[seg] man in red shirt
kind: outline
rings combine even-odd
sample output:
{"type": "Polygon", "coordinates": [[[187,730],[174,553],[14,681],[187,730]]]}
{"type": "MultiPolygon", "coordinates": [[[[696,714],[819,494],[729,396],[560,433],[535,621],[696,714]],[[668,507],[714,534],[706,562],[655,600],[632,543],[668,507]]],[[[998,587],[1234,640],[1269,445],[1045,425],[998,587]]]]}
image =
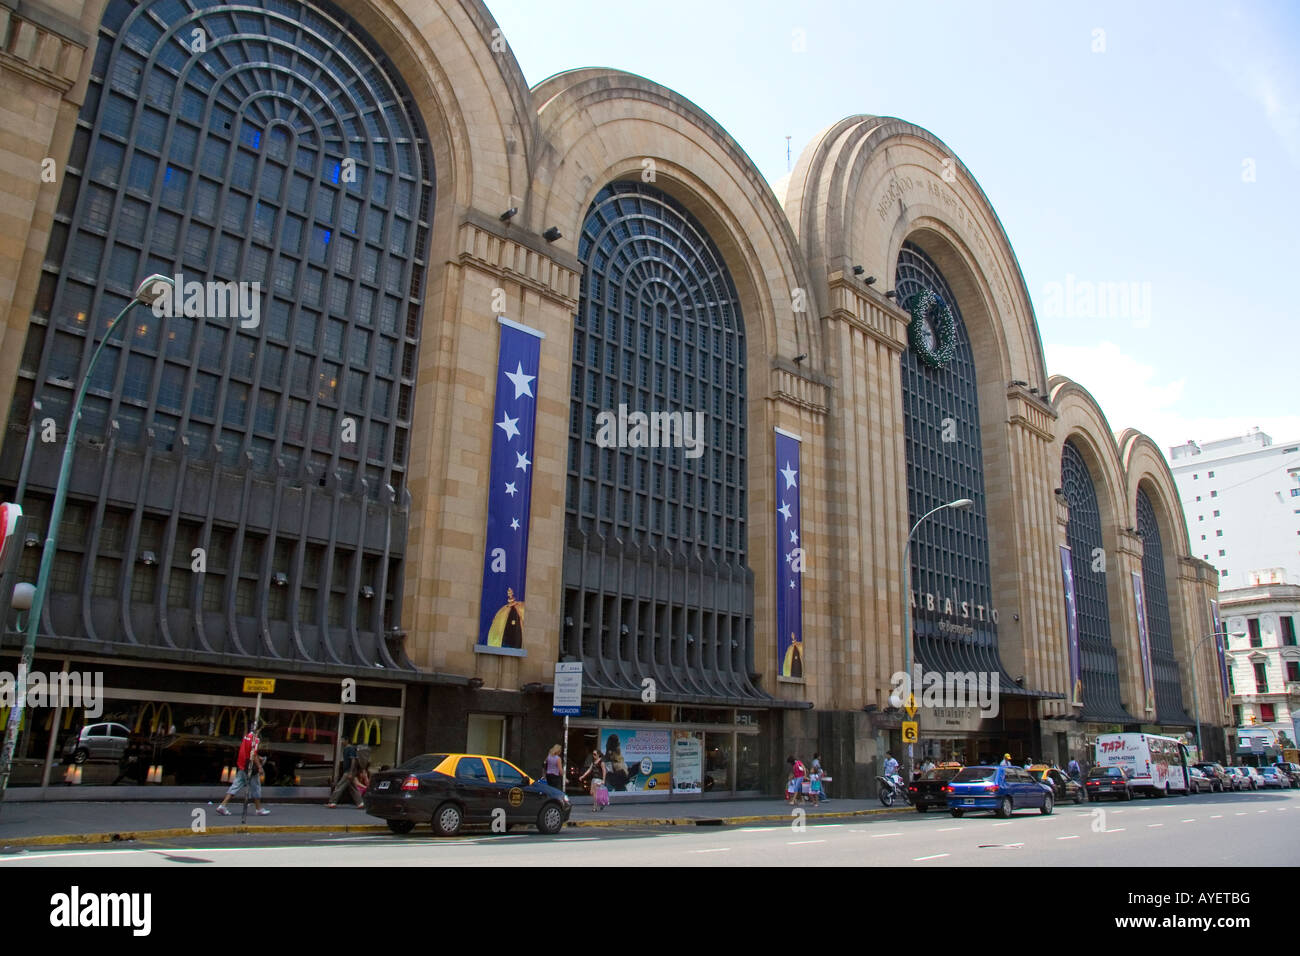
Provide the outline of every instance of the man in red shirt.
{"type": "Polygon", "coordinates": [[[261,794],[260,774],[264,760],[258,751],[260,740],[258,736],[259,726],[255,725],[243,738],[237,757],[237,774],[228,792],[216,811],[219,815],[230,815],[226,805],[232,796],[237,795],[248,785],[258,815],[269,815],[270,811],[262,807],[260,802],[261,794]]]}

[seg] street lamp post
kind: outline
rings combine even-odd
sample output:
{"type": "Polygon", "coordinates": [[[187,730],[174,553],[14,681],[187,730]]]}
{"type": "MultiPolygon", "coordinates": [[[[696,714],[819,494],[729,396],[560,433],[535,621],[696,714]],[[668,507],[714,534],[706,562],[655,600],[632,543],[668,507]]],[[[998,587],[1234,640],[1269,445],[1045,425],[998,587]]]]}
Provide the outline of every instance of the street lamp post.
{"type": "MultiPolygon", "coordinates": [[[[919,518],[911,528],[903,549],[902,564],[904,579],[903,599],[904,623],[903,634],[905,657],[905,672],[907,676],[908,701],[902,701],[895,697],[890,700],[891,706],[900,707],[914,700],[915,689],[912,685],[912,641],[910,615],[910,545],[913,537],[923,522],[933,515],[945,509],[968,510],[972,508],[974,503],[972,499],[962,498],[940,505],[919,518]]],[[[910,781],[913,770],[913,744],[908,743],[908,778],[910,781]]]]}
{"type": "Polygon", "coordinates": [[[1207,635],[1200,639],[1194,649],[1191,661],[1191,666],[1193,681],[1194,703],[1194,715],[1196,727],[1198,753],[1202,762],[1205,758],[1202,744],[1201,725],[1199,714],[1199,698],[1197,672],[1197,659],[1201,648],[1208,639],[1219,637],[1241,637],[1246,632],[1235,632],[1219,631],[1207,635]]]}
{"type": "Polygon", "coordinates": [[[94,351],[83,377],[71,412],[62,460],[36,585],[29,597],[30,605],[26,610],[26,634],[17,675],[14,706],[10,710],[0,757],[0,802],[4,799],[11,770],[13,754],[27,699],[27,677],[33,662],[37,633],[56,550],[59,525],[66,498],[75,446],[76,432],[83,402],[96,364],[110,338],[132,307],[139,304],[152,305],[164,296],[171,296],[174,285],[173,279],[154,273],[144,279],[137,288],[132,298],[110,323],[104,337],[94,351]]]}

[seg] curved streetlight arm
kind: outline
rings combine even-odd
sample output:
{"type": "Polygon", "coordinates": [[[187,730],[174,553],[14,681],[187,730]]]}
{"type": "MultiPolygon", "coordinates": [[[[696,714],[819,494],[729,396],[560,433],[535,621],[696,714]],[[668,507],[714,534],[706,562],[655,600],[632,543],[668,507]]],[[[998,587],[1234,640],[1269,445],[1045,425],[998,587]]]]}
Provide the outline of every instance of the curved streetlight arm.
{"type": "MultiPolygon", "coordinates": [[[[909,554],[911,541],[917,530],[927,519],[940,511],[948,509],[967,510],[973,506],[973,500],[966,498],[948,502],[932,509],[917,520],[912,527],[905,542],[902,554],[903,590],[903,638],[905,654],[904,663],[904,672],[907,676],[907,682],[909,702],[913,699],[915,690],[912,686],[912,643],[910,613],[911,587],[909,554]]],[[[913,746],[908,744],[909,764],[909,780],[912,770],[912,762],[913,746]]]]}
{"type": "Polygon", "coordinates": [[[78,425],[82,406],[95,367],[108,341],[133,306],[155,302],[172,284],[172,280],[155,274],[143,281],[132,298],[110,323],[103,338],[93,352],[79,388],[72,409],[58,479],[37,579],[30,609],[27,613],[25,638],[17,676],[14,705],[10,710],[3,746],[0,750],[0,802],[6,793],[18,731],[25,707],[27,694],[27,676],[33,662],[35,646],[49,579],[56,551],[59,526],[66,499],[78,425]]]}
{"type": "Polygon", "coordinates": [[[1201,647],[1210,639],[1220,637],[1239,636],[1238,632],[1216,631],[1201,638],[1195,646],[1191,658],[1191,666],[1193,682],[1194,702],[1194,716],[1196,727],[1198,754],[1204,761],[1204,753],[1202,745],[1201,723],[1199,712],[1199,695],[1197,671],[1197,660],[1199,656],[1201,647]]]}

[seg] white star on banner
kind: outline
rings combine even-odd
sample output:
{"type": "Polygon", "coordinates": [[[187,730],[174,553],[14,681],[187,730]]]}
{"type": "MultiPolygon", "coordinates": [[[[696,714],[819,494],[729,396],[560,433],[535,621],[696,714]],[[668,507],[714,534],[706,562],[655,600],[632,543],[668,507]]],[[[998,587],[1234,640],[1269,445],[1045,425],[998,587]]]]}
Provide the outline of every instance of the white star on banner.
{"type": "Polygon", "coordinates": [[[791,544],[798,544],[798,535],[796,531],[790,531],[791,544]]]}
{"type": "Polygon", "coordinates": [[[517,469],[523,470],[526,472],[528,467],[531,463],[524,453],[516,453],[517,461],[517,469]]]}
{"type": "Polygon", "coordinates": [[[535,379],[535,376],[524,375],[521,363],[517,363],[517,369],[515,373],[506,373],[506,377],[511,381],[515,388],[515,396],[516,400],[522,396],[535,397],[532,391],[529,383],[535,379]]]}
{"type": "Polygon", "coordinates": [[[521,527],[517,518],[512,519],[511,526],[512,530],[517,530],[521,527]]]}
{"type": "Polygon", "coordinates": [[[508,440],[521,434],[517,426],[518,418],[511,419],[508,414],[503,411],[503,422],[496,423],[496,427],[503,428],[508,440]]]}
{"type": "Polygon", "coordinates": [[[793,556],[793,552],[785,554],[785,561],[789,564],[792,560],[793,556]]]}
{"type": "Polygon", "coordinates": [[[517,489],[516,484],[512,482],[513,483],[507,483],[505,487],[505,493],[511,496],[515,496],[517,493],[517,489]]]}
{"type": "Polygon", "coordinates": [[[789,583],[789,588],[794,589],[796,585],[795,584],[795,580],[791,579],[789,583]]]}
{"type": "Polygon", "coordinates": [[[787,502],[783,501],[781,508],[777,509],[777,512],[783,516],[785,520],[789,520],[792,516],[792,513],[787,502]]]}
{"type": "Polygon", "coordinates": [[[792,469],[789,462],[787,461],[786,467],[779,472],[786,480],[788,489],[796,486],[795,476],[799,473],[796,470],[792,469]]]}

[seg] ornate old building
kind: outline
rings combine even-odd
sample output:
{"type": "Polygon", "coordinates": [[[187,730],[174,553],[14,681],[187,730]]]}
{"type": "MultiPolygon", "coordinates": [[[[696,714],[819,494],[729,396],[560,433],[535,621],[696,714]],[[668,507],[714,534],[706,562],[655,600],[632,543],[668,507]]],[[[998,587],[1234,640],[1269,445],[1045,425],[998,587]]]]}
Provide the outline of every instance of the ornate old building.
{"type": "MultiPolygon", "coordinates": [[[[9,409],[0,458],[0,498],[22,503],[25,545],[6,552],[6,583],[35,578],[77,385],[90,376],[38,648],[37,667],[105,672],[105,714],[36,713],[24,728],[14,786],[62,786],[58,756],[90,717],[123,726],[142,759],[173,786],[215,786],[252,705],[240,677],[277,677],[265,707],[279,787],[321,786],[343,739],[369,741],[389,763],[426,750],[490,750],[534,770],[563,729],[550,696],[557,662],[582,663],[583,702],[570,719],[570,762],[593,744],[626,752],[630,789],[747,794],[776,787],[786,753],[821,751],[842,795],[867,792],[881,753],[903,743],[896,674],[903,669],[905,614],[921,672],[969,676],[989,693],[983,707],[920,695],[918,752],[976,760],[1007,751],[1063,762],[1110,728],[1190,732],[1193,666],[1208,749],[1222,754],[1226,710],[1211,635],[1217,573],[1193,554],[1167,462],[1145,435],[1114,432],[1083,386],[1049,374],[1029,296],[1009,240],[974,177],[934,134],[898,119],[861,115],[835,122],[805,147],[787,180],[770,186],[727,132],[691,102],[649,80],[608,69],[574,69],[529,88],[488,10],[477,0],[256,0],[237,6],[200,0],[1,0],[5,244],[0,255],[0,391],[9,409]],[[93,348],[147,274],[178,281],[171,307],[136,305],[91,371],[93,348]]],[[[9,616],[2,651],[10,671],[21,640],[9,616]]],[[[112,784],[118,770],[89,767],[81,784],[112,784]]]]}

